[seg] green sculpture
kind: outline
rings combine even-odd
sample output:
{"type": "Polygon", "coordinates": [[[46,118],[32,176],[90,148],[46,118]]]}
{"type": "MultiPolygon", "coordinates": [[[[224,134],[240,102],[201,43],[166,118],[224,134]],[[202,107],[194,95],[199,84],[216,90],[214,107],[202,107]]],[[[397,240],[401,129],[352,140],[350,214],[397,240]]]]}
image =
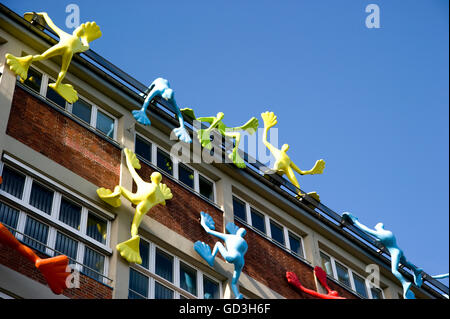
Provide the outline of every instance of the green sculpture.
{"type": "MultiPolygon", "coordinates": [[[[303,171],[298,168],[292,161],[286,153],[289,148],[289,144],[284,144],[281,149],[277,149],[271,144],[267,140],[268,130],[277,124],[277,119],[276,115],[272,112],[267,112],[260,114],[264,122],[264,127],[263,142],[273,155],[275,159],[275,163],[272,169],[275,172],[281,175],[286,174],[292,184],[296,186],[300,191],[300,187],[295,175],[294,170],[301,175],[305,175],[322,174],[325,167],[325,161],[321,159],[317,161],[312,169],[307,171],[303,171]]],[[[319,195],[315,192],[311,192],[307,194],[319,201],[319,195]]],[[[298,195],[301,196],[304,195],[299,191],[298,195]]]]}
{"type": "Polygon", "coordinates": [[[202,117],[196,118],[193,110],[189,108],[181,109],[181,112],[191,118],[200,122],[205,122],[211,125],[206,129],[201,129],[197,130],[197,137],[202,146],[208,149],[212,149],[212,145],[210,136],[213,129],[217,129],[222,136],[231,138],[235,140],[235,145],[232,152],[228,156],[238,168],[246,168],[244,160],[238,155],[238,148],[240,143],[241,135],[240,131],[246,131],[250,134],[254,134],[257,130],[259,123],[257,118],[253,117],[246,123],[242,126],[238,127],[228,127],[223,123],[224,113],[220,112],[214,117],[202,117]]]}
{"type": "Polygon", "coordinates": [[[151,183],[145,182],[137,173],[135,169],[140,169],[141,166],[135,154],[130,150],[125,147],[124,152],[126,156],[127,166],[131,174],[134,181],[137,185],[137,192],[133,193],[119,185],[115,187],[113,191],[103,188],[96,189],[98,196],[104,201],[114,207],[119,207],[121,204],[120,196],[122,195],[128,200],[136,206],[135,214],[133,220],[131,228],[131,238],[125,242],[119,243],[116,247],[122,256],[129,262],[141,264],[142,260],[139,251],[139,244],[140,238],[138,234],[138,229],[141,222],[146,213],[152,208],[158,204],[165,205],[166,200],[172,199],[172,195],[171,191],[165,184],[161,183],[162,175],[158,172],[151,173],[151,183]]]}

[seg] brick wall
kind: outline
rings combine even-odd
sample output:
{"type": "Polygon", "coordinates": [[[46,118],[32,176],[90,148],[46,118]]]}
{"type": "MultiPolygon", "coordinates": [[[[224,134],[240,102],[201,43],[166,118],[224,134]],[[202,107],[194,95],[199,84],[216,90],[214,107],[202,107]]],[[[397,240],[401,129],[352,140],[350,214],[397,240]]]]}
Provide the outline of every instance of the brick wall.
{"type": "MultiPolygon", "coordinates": [[[[45,285],[47,285],[43,275],[36,269],[32,263],[12,249],[10,247],[0,243],[0,264],[4,265],[28,277],[45,285]]],[[[112,299],[112,288],[105,285],[83,274],[80,274],[80,288],[65,289],[62,294],[72,299],[112,299]]],[[[43,254],[38,253],[39,257],[46,258],[43,254]]]]}
{"type": "MultiPolygon", "coordinates": [[[[162,182],[170,188],[174,198],[170,200],[166,201],[166,206],[158,205],[150,210],[147,215],[173,230],[188,239],[194,242],[198,240],[205,242],[212,248],[218,239],[206,233],[200,224],[200,210],[208,213],[215,221],[216,230],[221,231],[223,228],[223,215],[222,211],[192,193],[188,190],[163,175],[162,182]]],[[[150,176],[154,171],[152,168],[141,161],[141,169],[137,171],[143,180],[150,182],[150,176]]],[[[136,192],[136,186],[133,182],[133,192],[136,192]]]]}
{"type": "Polygon", "coordinates": [[[58,112],[37,98],[31,95],[21,88],[16,86],[6,133],[21,142],[98,186],[112,188],[119,183],[121,154],[119,149],[106,141],[68,117],[58,112]]]}

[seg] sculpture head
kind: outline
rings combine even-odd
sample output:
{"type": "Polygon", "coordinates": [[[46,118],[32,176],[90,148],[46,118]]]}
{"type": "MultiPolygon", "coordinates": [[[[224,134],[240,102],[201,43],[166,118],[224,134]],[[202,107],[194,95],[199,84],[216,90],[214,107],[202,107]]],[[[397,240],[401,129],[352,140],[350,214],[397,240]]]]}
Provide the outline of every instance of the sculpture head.
{"type": "Polygon", "coordinates": [[[237,235],[243,238],[246,234],[246,230],[243,228],[239,228],[236,233],[236,235],[237,235]]]}
{"type": "Polygon", "coordinates": [[[167,80],[163,78],[160,77],[156,79],[152,82],[151,86],[164,86],[168,87],[170,86],[168,80],[167,80]]]}
{"type": "Polygon", "coordinates": [[[289,149],[289,145],[287,144],[283,144],[282,148],[281,149],[282,152],[287,152],[289,149]]]}
{"type": "Polygon", "coordinates": [[[157,184],[155,185],[159,185],[162,179],[162,175],[158,172],[153,172],[151,175],[151,179],[152,183],[157,184]]]}
{"type": "Polygon", "coordinates": [[[384,224],[380,222],[381,223],[377,223],[375,227],[376,230],[384,230],[384,224]]]}
{"type": "Polygon", "coordinates": [[[222,112],[218,112],[216,116],[218,120],[222,120],[224,117],[224,113],[222,112]]]}

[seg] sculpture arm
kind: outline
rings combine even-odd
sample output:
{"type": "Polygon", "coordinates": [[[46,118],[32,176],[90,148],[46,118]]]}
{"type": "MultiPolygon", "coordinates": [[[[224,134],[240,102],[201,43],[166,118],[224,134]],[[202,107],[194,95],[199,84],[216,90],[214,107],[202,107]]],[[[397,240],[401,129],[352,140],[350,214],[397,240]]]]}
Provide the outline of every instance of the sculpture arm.
{"type": "Polygon", "coordinates": [[[68,35],[68,34],[55,25],[53,21],[51,19],[46,12],[41,12],[37,14],[43,17],[46,23],[53,31],[57,33],[57,34],[60,38],[64,35],[68,35]]]}
{"type": "Polygon", "coordinates": [[[365,232],[378,238],[379,237],[379,233],[375,230],[369,228],[361,223],[357,220],[354,220],[353,223],[354,226],[365,232]]]}
{"type": "Polygon", "coordinates": [[[269,143],[267,139],[268,133],[269,128],[265,128],[263,133],[263,137],[262,140],[264,144],[269,150],[271,153],[275,155],[276,151],[279,151],[270,143],[269,143]]]}
{"type": "Polygon", "coordinates": [[[295,163],[291,161],[290,165],[295,171],[301,175],[303,175],[307,174],[307,171],[303,171],[295,165],[295,163]]]}
{"type": "Polygon", "coordinates": [[[140,184],[145,183],[142,179],[137,173],[135,169],[136,168],[140,169],[140,165],[139,161],[134,153],[130,150],[126,148],[125,147],[124,151],[126,158],[127,167],[133,179],[136,183],[138,187],[138,189],[140,184]]]}
{"type": "Polygon", "coordinates": [[[215,117],[199,117],[195,119],[200,122],[204,122],[212,124],[216,119],[215,117]]]}
{"type": "Polygon", "coordinates": [[[201,224],[202,226],[207,233],[214,236],[219,238],[220,239],[225,240],[227,235],[216,231],[209,228],[204,221],[202,217],[201,224]]]}

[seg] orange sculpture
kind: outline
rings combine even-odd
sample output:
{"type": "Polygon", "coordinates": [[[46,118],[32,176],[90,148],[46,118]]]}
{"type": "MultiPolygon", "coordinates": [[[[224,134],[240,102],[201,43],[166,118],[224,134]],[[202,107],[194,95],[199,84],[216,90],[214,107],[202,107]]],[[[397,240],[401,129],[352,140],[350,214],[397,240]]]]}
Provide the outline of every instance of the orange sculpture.
{"type": "Polygon", "coordinates": [[[8,229],[0,222],[0,243],[4,244],[10,247],[32,262],[35,266],[43,275],[53,293],[57,294],[61,294],[66,287],[66,279],[71,273],[66,271],[69,260],[67,256],[61,255],[55,257],[43,259],[38,257],[32,249],[20,243],[8,229]]]}

